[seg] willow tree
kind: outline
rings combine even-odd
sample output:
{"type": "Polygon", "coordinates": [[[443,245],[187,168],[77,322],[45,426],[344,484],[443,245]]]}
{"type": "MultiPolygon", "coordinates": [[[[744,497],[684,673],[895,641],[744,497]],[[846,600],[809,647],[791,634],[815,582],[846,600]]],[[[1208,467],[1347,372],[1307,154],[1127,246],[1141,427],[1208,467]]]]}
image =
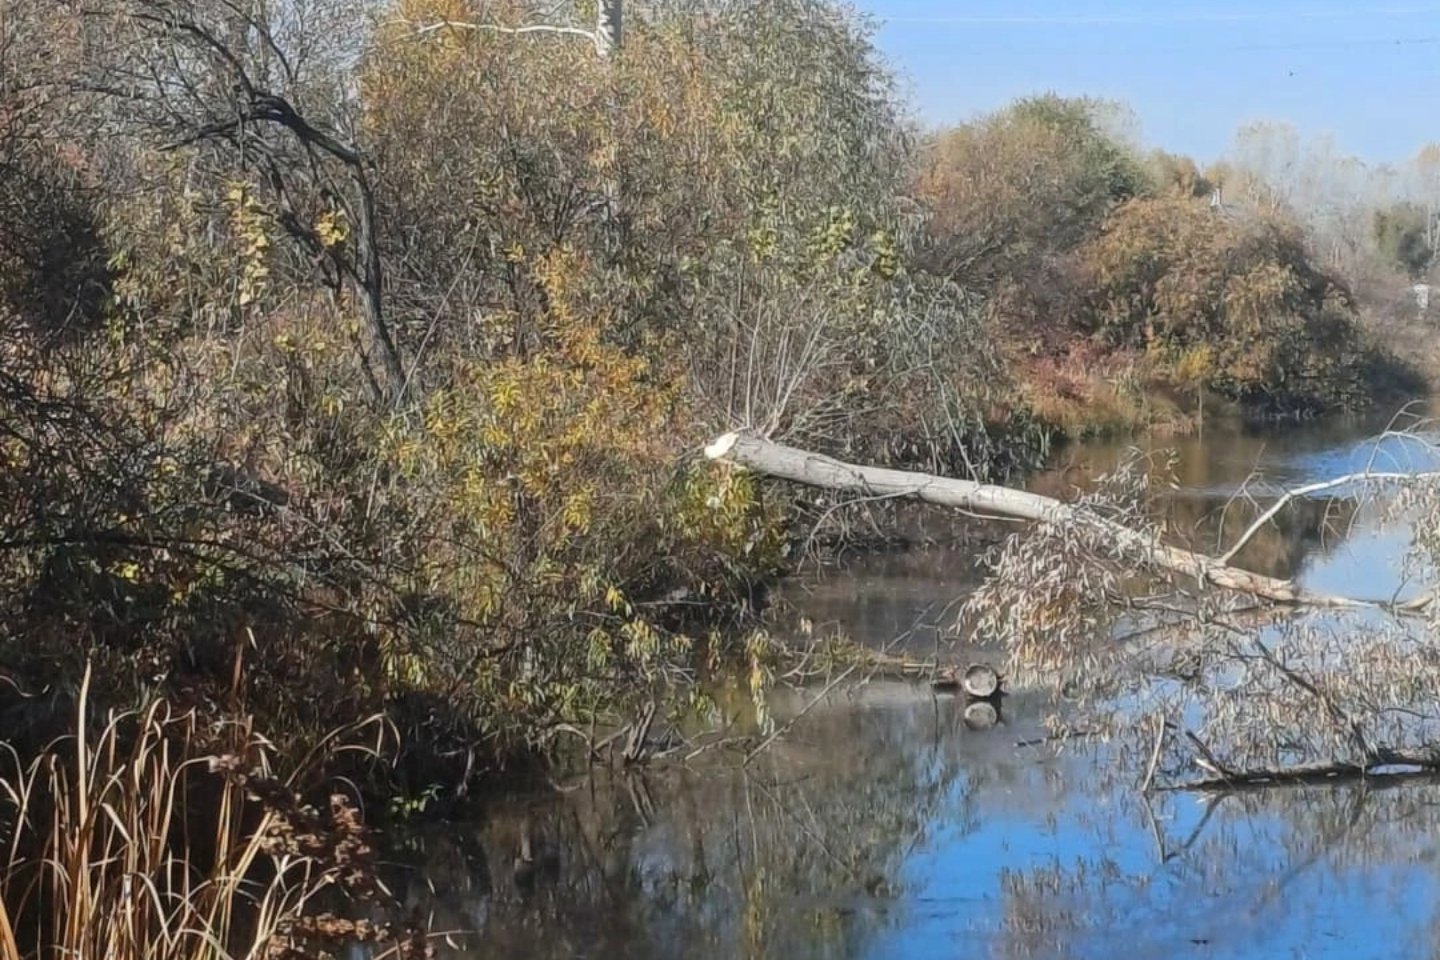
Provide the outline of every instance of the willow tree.
{"type": "MultiPolygon", "coordinates": [[[[275,235],[262,241],[265,262],[250,272],[253,283],[236,293],[241,307],[258,300],[262,275],[352,298],[364,333],[353,340],[366,385],[376,402],[393,403],[403,394],[406,373],[386,309],[386,272],[376,230],[376,189],[370,156],[353,131],[352,99],[348,96],[347,63],[356,55],[364,9],[361,0],[303,0],[277,5],[231,0],[128,0],[78,11],[90,38],[90,52],[67,81],[86,91],[97,91],[107,102],[106,121],[153,166],[168,153],[171,168],[187,168],[178,192],[209,195],[208,210],[224,209],[226,198],[261,215],[275,235]]],[[[162,298],[168,279],[145,271],[147,256],[132,258],[134,281],[162,298]]],[[[146,238],[136,237],[137,254],[146,238]]]]}
{"type": "Polygon", "coordinates": [[[578,252],[590,307],[611,310],[621,320],[611,332],[632,348],[646,348],[646,337],[678,337],[702,415],[732,421],[777,419],[812,439],[875,444],[910,433],[910,424],[883,425],[879,396],[904,394],[929,405],[917,445],[956,448],[954,437],[976,428],[978,387],[997,382],[969,300],[963,292],[912,269],[919,218],[905,199],[913,154],[910,135],[867,28],[843,9],[820,0],[715,4],[663,3],[629,14],[623,57],[600,59],[561,22],[534,26],[523,7],[489,9],[483,22],[455,7],[408,0],[383,25],[361,69],[366,128],[386,177],[391,261],[404,271],[393,292],[407,324],[430,328],[432,350],[447,344],[492,357],[524,352],[537,342],[536,319],[545,305],[516,264],[564,247],[578,252]]]}
{"type": "MultiPolygon", "coordinates": [[[[769,476],[870,498],[910,498],[978,515],[1026,522],[990,563],[986,582],[965,601],[962,625],[1003,646],[1016,684],[1082,695],[1085,718],[1151,757],[1141,787],[1148,792],[1159,772],[1184,788],[1225,791],[1244,786],[1316,783],[1394,774],[1432,776],[1440,767],[1436,705],[1440,688],[1435,565],[1440,517],[1440,471],[1367,469],[1281,492],[1225,550],[1213,555],[1189,549],[1160,527],[1147,503],[1151,489],[1150,467],[1137,456],[1076,502],[1065,502],[1027,491],[945,477],[864,466],[781,445],[747,432],[718,437],[705,450],[707,457],[769,476]],[[1419,579],[1418,589],[1402,582],[1390,596],[1341,596],[1247,569],[1235,562],[1251,541],[1287,508],[1312,496],[1377,507],[1387,521],[1407,526],[1411,540],[1402,575],[1419,579]],[[1151,713],[1150,730],[1136,723],[1138,711],[1151,713]]],[[[1383,438],[1424,463],[1440,463],[1440,451],[1421,433],[1383,438]]],[[[1372,464],[1388,454],[1377,445],[1372,464]]]]}

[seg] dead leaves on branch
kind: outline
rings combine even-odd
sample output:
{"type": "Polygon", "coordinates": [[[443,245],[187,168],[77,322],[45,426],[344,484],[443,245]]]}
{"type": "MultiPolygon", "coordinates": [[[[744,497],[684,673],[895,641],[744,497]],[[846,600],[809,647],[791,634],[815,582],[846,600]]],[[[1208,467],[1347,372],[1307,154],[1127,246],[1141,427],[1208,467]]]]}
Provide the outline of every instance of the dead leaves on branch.
{"type": "MultiPolygon", "coordinates": [[[[1399,572],[1416,599],[1342,609],[1255,604],[1254,598],[1176,578],[1073,523],[1043,524],[1011,537],[991,563],[991,578],[968,602],[964,614],[982,633],[1007,645],[1012,675],[1078,693],[1088,725],[1107,731],[1139,763],[1146,759],[1161,786],[1225,789],[1422,773],[1440,768],[1440,627],[1430,597],[1440,541],[1440,479],[1433,473],[1371,471],[1309,486],[1254,506],[1259,515],[1223,555],[1228,558],[1265,529],[1283,509],[1308,496],[1335,496],[1370,512],[1380,523],[1407,527],[1412,541],[1399,572]],[[1144,717],[1162,717],[1168,724],[1159,739],[1144,717]]],[[[1157,536],[1143,505],[1149,483],[1140,460],[1132,458],[1085,500],[1157,536]]],[[[1434,452],[1425,438],[1407,434],[1407,441],[1434,452]]]]}

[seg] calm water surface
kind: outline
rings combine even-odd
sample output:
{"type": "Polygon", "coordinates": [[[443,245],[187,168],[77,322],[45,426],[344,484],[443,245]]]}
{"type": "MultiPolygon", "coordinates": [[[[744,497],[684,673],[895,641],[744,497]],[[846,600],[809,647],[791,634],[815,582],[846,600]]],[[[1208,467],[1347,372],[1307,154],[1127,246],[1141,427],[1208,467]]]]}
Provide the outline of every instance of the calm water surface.
{"type": "MultiPolygon", "coordinates": [[[[788,735],[746,767],[724,751],[627,775],[608,771],[491,803],[482,819],[429,830],[400,849],[397,884],[407,899],[436,906],[435,928],[471,931],[450,955],[479,958],[980,957],[1440,957],[1440,786],[1305,788],[1234,795],[1207,802],[1185,793],[1140,800],[1135,772],[1093,746],[1034,743],[1055,706],[1036,691],[1013,690],[997,726],[972,730],[958,701],[903,681],[875,681],[834,691],[816,704],[814,690],[776,693],[774,711],[781,720],[809,707],[788,735]]],[[[1434,467],[1413,443],[1365,443],[1376,422],[1219,432],[1150,447],[1175,450],[1178,485],[1160,507],[1174,530],[1194,530],[1198,546],[1243,529],[1250,519],[1228,502],[1243,488],[1257,493],[1360,469],[1434,467]]],[[[934,548],[824,571],[788,586],[785,599],[808,617],[880,646],[908,633],[910,646],[932,644],[949,606],[975,579],[973,555],[934,548]]],[[[1255,567],[1352,594],[1387,596],[1401,588],[1397,565],[1405,531],[1378,530],[1373,516],[1318,503],[1291,514],[1240,559],[1255,567]]],[[[1031,486],[1048,493],[1074,492],[1120,460],[1122,447],[1091,445],[1066,450],[1031,486]]],[[[997,652],[978,649],[949,655],[997,658],[997,652]]]]}

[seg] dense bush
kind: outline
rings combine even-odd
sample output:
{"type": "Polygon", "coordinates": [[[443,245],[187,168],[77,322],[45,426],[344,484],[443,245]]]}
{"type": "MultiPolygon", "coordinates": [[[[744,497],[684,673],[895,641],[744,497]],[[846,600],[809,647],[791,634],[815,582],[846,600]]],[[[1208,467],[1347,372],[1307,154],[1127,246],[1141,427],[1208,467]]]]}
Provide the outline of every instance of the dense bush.
{"type": "MultiPolygon", "coordinates": [[[[908,266],[918,221],[903,201],[909,132],[865,33],[848,14],[818,0],[732,4],[705,14],[662,9],[631,19],[622,57],[605,58],[570,34],[515,35],[481,28],[523,23],[527,8],[403,0],[358,37],[346,3],[313,3],[305,28],[231,4],[130,0],[110,25],[114,43],[60,45],[45,55],[86,87],[36,131],[73,151],[76,188],[55,194],[96,223],[94,248],[65,244],[104,267],[104,293],[87,334],[53,345],[38,336],[30,303],[5,313],[7,428],[4,596],[17,615],[0,635],[0,661],[28,686],[64,685],[88,659],[102,662],[96,702],[181,690],[196,703],[252,710],[279,740],[308,741],[357,716],[386,712],[416,748],[473,772],[488,759],[549,748],[562,729],[625,716],[690,685],[698,672],[756,652],[713,630],[749,610],[786,562],[789,509],[745,476],[717,470],[692,454],[716,431],[745,424],[831,450],[895,459],[932,457],[982,473],[991,461],[984,404],[1004,389],[971,296],[908,266]],[[181,73],[174,84],[141,68],[158,55],[181,73]],[[277,72],[276,57],[290,48],[306,54],[277,72]]],[[[34,4],[36,22],[67,27],[63,14],[34,4]]],[[[75,40],[93,19],[48,34],[75,40]]]]}
{"type": "MultiPolygon", "coordinates": [[[[1256,183],[1252,176],[1222,167],[1205,174],[1190,159],[1157,151],[1145,157],[1108,130],[1104,118],[1116,109],[1103,103],[1046,96],[1018,102],[1004,111],[935,136],[917,178],[917,191],[934,213],[927,222],[926,263],[987,292],[988,330],[1020,382],[1021,405],[1062,430],[1129,429],[1157,420],[1184,421],[1181,405],[1209,392],[1234,401],[1244,413],[1312,413],[1359,406],[1379,392],[1402,394],[1424,389],[1414,375],[1388,359],[1368,335],[1345,283],[1320,266],[1300,222],[1268,191],[1265,204],[1226,206],[1216,188],[1256,183]]],[[[1415,220],[1390,211],[1376,220],[1377,236],[1394,248],[1390,259],[1420,263],[1415,220]]]]}
{"type": "Polygon", "coordinates": [[[1078,252],[1085,267],[1086,320],[1093,332],[1108,344],[1141,349],[1153,355],[1160,370],[1180,381],[1203,385],[1254,408],[1310,412],[1358,405],[1372,392],[1372,350],[1362,334],[1348,289],[1313,263],[1297,226],[1273,219],[1226,216],[1194,196],[1163,196],[1133,200],[1115,212],[1097,237],[1078,252]]]}
{"type": "Polygon", "coordinates": [[[928,145],[916,189],[934,212],[928,223],[928,266],[969,284],[987,286],[1021,280],[1051,257],[1065,252],[1089,236],[1117,204],[1151,190],[1151,180],[1130,147],[1119,142],[1104,130],[1099,118],[1107,105],[1097,101],[1067,99],[1051,95],[1027,99],[979,121],[938,133],[928,145]]]}

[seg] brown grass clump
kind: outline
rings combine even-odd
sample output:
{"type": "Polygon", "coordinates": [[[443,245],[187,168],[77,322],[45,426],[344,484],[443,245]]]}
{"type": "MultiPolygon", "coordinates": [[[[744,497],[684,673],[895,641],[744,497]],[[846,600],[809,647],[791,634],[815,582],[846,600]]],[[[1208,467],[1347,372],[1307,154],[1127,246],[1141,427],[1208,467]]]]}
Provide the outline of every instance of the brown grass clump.
{"type": "Polygon", "coordinates": [[[0,778],[0,960],[125,960],[142,957],[169,960],[234,957],[298,960],[329,955],[346,944],[363,943],[388,948],[376,955],[417,958],[431,955],[424,929],[418,921],[384,922],[340,917],[337,911],[366,915],[390,911],[394,904],[376,874],[372,836],[350,798],[336,794],[323,812],[301,802],[293,783],[271,775],[264,742],[242,723],[216,726],[158,701],[142,710],[110,714],[96,730],[89,724],[89,674],[80,691],[74,732],[51,743],[27,764],[9,747],[12,768],[0,778]]]}

